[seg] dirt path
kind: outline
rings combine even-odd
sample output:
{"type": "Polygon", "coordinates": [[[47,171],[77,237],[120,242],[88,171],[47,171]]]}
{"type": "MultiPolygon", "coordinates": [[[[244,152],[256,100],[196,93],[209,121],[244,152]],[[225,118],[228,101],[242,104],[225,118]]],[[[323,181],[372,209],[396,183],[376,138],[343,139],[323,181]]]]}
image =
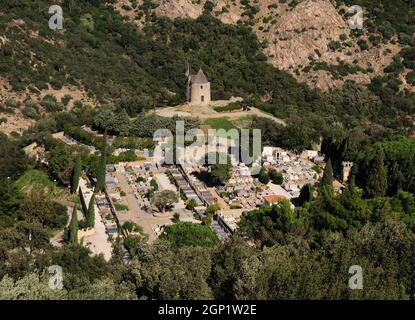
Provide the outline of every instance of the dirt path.
{"type": "Polygon", "coordinates": [[[200,119],[206,119],[226,117],[232,120],[236,120],[242,117],[255,115],[259,117],[262,117],[270,119],[286,127],[286,123],[282,120],[260,110],[252,106],[249,111],[220,112],[217,112],[210,107],[199,107],[195,106],[191,107],[187,105],[182,105],[182,106],[162,108],[156,109],[156,114],[165,117],[181,116],[186,117],[196,117],[200,119]]]}

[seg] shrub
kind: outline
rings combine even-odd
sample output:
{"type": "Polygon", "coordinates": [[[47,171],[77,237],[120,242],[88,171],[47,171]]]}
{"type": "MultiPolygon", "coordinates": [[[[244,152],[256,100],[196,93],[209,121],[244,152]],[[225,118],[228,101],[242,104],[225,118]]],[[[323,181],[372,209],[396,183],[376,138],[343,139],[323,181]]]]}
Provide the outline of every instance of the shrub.
{"type": "Polygon", "coordinates": [[[271,169],[269,172],[269,176],[271,180],[274,184],[281,185],[283,182],[283,175],[281,173],[274,169],[271,169]]]}
{"type": "Polygon", "coordinates": [[[62,97],[61,101],[65,107],[66,106],[67,106],[69,102],[72,98],[72,96],[68,94],[66,94],[62,97]]]}
{"type": "Polygon", "coordinates": [[[367,41],[362,39],[359,39],[357,43],[361,50],[367,50],[369,47],[367,41]]]}
{"type": "Polygon", "coordinates": [[[52,95],[45,95],[42,100],[41,103],[41,105],[45,108],[47,112],[55,112],[62,111],[63,109],[63,105],[60,103],[58,103],[56,97],[52,95]]]}
{"type": "Polygon", "coordinates": [[[16,108],[20,106],[20,102],[15,100],[14,98],[7,98],[4,102],[5,105],[10,108],[16,108]]]}
{"type": "Polygon", "coordinates": [[[242,106],[240,102],[233,102],[235,103],[231,103],[225,106],[222,106],[214,107],[214,110],[218,112],[228,112],[237,110],[241,110],[242,108],[242,106]]]}
{"type": "Polygon", "coordinates": [[[341,48],[341,43],[338,41],[330,41],[328,44],[328,48],[332,51],[336,51],[341,48]]]}
{"type": "Polygon", "coordinates": [[[410,71],[406,76],[406,81],[410,84],[415,86],[415,73],[414,71],[410,71]]]}
{"type": "Polygon", "coordinates": [[[40,115],[36,109],[35,108],[26,106],[22,111],[23,115],[29,118],[37,120],[40,119],[40,115]]]}

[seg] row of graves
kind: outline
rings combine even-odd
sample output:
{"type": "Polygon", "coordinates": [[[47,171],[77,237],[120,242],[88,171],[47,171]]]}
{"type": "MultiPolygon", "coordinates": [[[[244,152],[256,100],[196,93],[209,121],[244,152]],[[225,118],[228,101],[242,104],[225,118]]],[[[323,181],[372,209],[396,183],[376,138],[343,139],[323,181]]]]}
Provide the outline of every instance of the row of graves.
{"type": "Polygon", "coordinates": [[[263,166],[269,169],[272,168],[282,173],[283,177],[283,182],[282,187],[294,198],[298,197],[302,188],[305,184],[309,184],[313,186],[317,184],[321,175],[315,170],[316,166],[324,168],[324,155],[319,155],[317,151],[309,150],[305,151],[301,154],[297,154],[280,148],[270,147],[264,147],[263,154],[263,166]]]}
{"type": "Polygon", "coordinates": [[[240,163],[232,168],[231,177],[225,186],[216,187],[216,191],[232,209],[242,209],[251,210],[263,204],[263,198],[261,193],[265,187],[257,179],[252,176],[249,168],[244,163],[240,163]]]}
{"type": "MultiPolygon", "coordinates": [[[[107,197],[102,198],[102,204],[103,208],[107,214],[112,213],[113,216],[118,218],[118,221],[121,227],[125,221],[123,221],[122,216],[123,211],[119,211],[115,209],[114,204],[122,204],[122,201],[120,189],[118,185],[118,180],[115,174],[117,170],[116,166],[111,164],[106,166],[106,171],[105,180],[107,197]]],[[[115,217],[112,222],[114,222],[107,231],[107,233],[115,233],[116,227],[117,227],[115,217]]],[[[98,201],[97,203],[99,208],[98,201]]]]}
{"type": "MultiPolygon", "coordinates": [[[[193,174],[194,172],[193,168],[184,166],[179,169],[175,169],[171,171],[176,184],[178,187],[184,194],[187,199],[195,199],[198,206],[194,208],[196,212],[202,215],[206,213],[207,206],[218,203],[218,198],[214,196],[204,183],[193,174]]],[[[228,227],[226,223],[216,216],[213,220],[210,227],[217,234],[218,238],[222,241],[226,239],[233,231],[228,227]]]]}
{"type": "Polygon", "coordinates": [[[189,200],[194,199],[198,207],[205,205],[201,198],[197,195],[194,189],[193,189],[188,181],[184,175],[184,172],[176,167],[170,170],[171,173],[174,179],[174,181],[179,190],[184,197],[189,200]]]}
{"type": "Polygon", "coordinates": [[[194,173],[196,172],[200,172],[201,168],[197,167],[198,168],[187,166],[182,166],[181,169],[183,176],[189,183],[191,187],[202,201],[206,207],[210,205],[218,203],[218,196],[213,193],[209,190],[205,183],[198,178],[194,173]]]}
{"type": "Polygon", "coordinates": [[[193,169],[192,168],[184,167],[183,169],[186,176],[193,188],[202,200],[206,206],[211,205],[217,203],[217,200],[208,189],[205,183],[203,182],[194,175],[191,173],[193,173],[193,169]]]}
{"type": "Polygon", "coordinates": [[[156,181],[154,177],[154,173],[158,171],[159,169],[157,164],[149,162],[145,162],[135,166],[130,166],[126,168],[125,173],[128,182],[133,188],[135,195],[138,200],[142,199],[141,204],[141,208],[144,210],[150,208],[150,193],[155,190],[152,184],[152,180],[156,181]]]}
{"type": "Polygon", "coordinates": [[[119,190],[118,184],[118,180],[115,175],[116,169],[114,165],[107,165],[106,168],[105,182],[107,189],[107,191],[112,201],[116,202],[121,201],[120,188],[119,190]]]}
{"type": "Polygon", "coordinates": [[[95,199],[101,218],[105,226],[106,232],[111,240],[111,238],[113,239],[117,237],[119,232],[117,224],[115,218],[115,212],[114,212],[110,202],[107,198],[105,194],[98,194],[95,199]]]}

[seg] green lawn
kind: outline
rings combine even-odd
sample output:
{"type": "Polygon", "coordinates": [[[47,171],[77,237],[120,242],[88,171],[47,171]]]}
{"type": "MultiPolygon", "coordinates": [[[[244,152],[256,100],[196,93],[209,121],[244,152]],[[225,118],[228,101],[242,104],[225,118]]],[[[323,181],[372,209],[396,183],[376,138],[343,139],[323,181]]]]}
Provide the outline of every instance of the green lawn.
{"type": "Polygon", "coordinates": [[[49,191],[53,191],[54,187],[54,183],[49,178],[45,172],[35,169],[30,169],[25,172],[23,176],[22,176],[17,180],[15,184],[18,189],[23,190],[24,190],[30,187],[33,188],[38,189],[43,189],[47,188],[49,191]]]}
{"type": "Polygon", "coordinates": [[[237,121],[252,121],[253,117],[253,115],[249,114],[245,115],[244,115],[238,118],[237,121]]]}
{"type": "MultiPolygon", "coordinates": [[[[238,128],[226,117],[222,117],[218,118],[206,119],[204,122],[204,124],[210,125],[212,129],[217,129],[215,130],[223,129],[227,131],[228,130],[238,128]]],[[[220,135],[218,136],[224,136],[222,135],[218,134],[220,135]]]]}
{"type": "Polygon", "coordinates": [[[61,200],[73,202],[79,202],[79,195],[73,195],[69,194],[66,188],[57,186],[46,173],[40,170],[36,169],[29,169],[15,182],[15,186],[24,193],[33,191],[45,191],[45,195],[49,196],[57,200],[61,200]]]}

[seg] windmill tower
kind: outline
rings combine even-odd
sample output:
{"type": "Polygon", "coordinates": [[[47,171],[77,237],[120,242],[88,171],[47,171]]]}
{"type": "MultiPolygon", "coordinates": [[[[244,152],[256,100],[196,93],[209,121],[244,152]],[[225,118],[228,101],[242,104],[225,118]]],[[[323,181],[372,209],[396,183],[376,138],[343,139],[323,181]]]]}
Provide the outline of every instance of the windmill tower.
{"type": "Polygon", "coordinates": [[[202,69],[199,70],[197,74],[191,75],[191,64],[187,58],[186,63],[186,74],[185,72],[186,80],[186,94],[187,102],[193,105],[209,105],[211,101],[211,88],[210,83],[204,73],[202,69]]]}

